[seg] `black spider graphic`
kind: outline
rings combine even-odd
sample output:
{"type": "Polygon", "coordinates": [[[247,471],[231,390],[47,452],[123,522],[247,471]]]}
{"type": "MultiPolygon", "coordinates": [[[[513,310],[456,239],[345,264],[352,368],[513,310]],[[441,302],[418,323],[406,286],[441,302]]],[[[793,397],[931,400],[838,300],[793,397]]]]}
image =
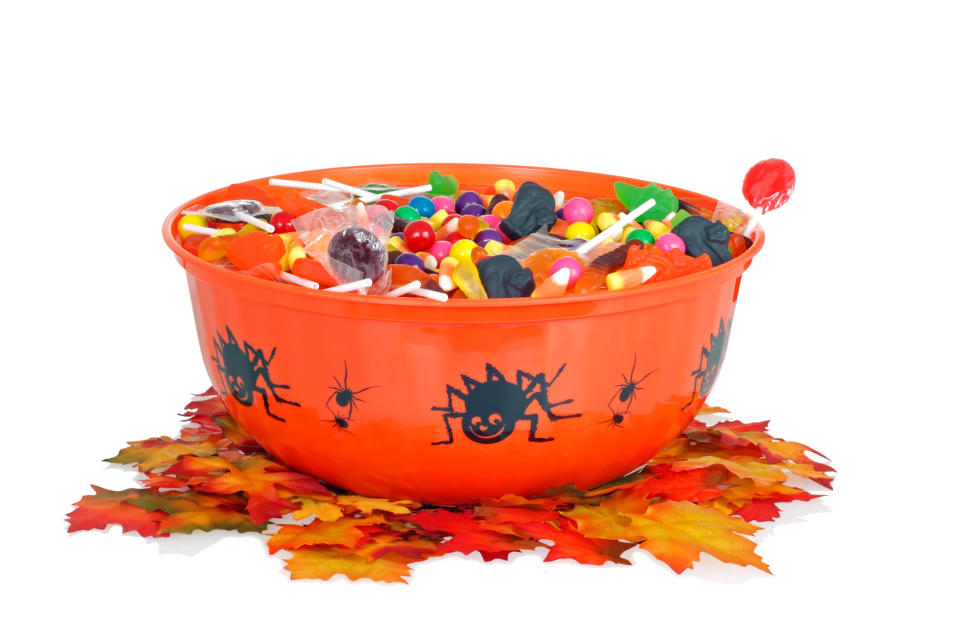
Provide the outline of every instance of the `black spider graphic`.
{"type": "Polygon", "coordinates": [[[726,352],[731,324],[727,327],[725,320],[721,318],[717,332],[710,335],[709,346],[702,348],[698,368],[691,372],[694,379],[694,388],[691,398],[682,409],[683,411],[690,406],[700,397],[705,398],[711,390],[716,380],[726,352]]]}
{"type": "Polygon", "coordinates": [[[616,390],[607,405],[611,413],[611,419],[599,423],[611,425],[611,427],[621,425],[629,411],[638,391],[643,390],[640,384],[657,370],[653,370],[644,375],[639,381],[634,380],[637,359],[637,355],[634,353],[634,359],[628,380],[624,373],[620,375],[623,379],[624,384],[616,384],[616,390]],[[617,399],[621,403],[626,403],[625,408],[616,409],[613,404],[617,399]]]}
{"type": "Polygon", "coordinates": [[[254,348],[244,340],[242,349],[230,328],[226,325],[227,339],[218,331],[213,339],[214,353],[212,360],[216,366],[223,384],[237,402],[245,406],[252,406],[255,392],[261,395],[267,415],[281,422],[286,422],[283,418],[271,412],[267,392],[269,392],[275,402],[296,406],[300,406],[299,402],[290,401],[279,396],[276,389],[289,389],[289,385],[275,384],[270,378],[268,368],[276,353],[275,346],[268,359],[262,350],[254,348]],[[257,384],[261,379],[266,388],[257,384]]]}
{"type": "Polygon", "coordinates": [[[358,395],[368,390],[375,388],[380,386],[370,386],[354,391],[349,388],[348,379],[348,366],[344,360],[344,378],[342,383],[334,375],[335,387],[330,387],[333,392],[327,400],[325,405],[333,417],[329,422],[334,423],[337,428],[342,430],[347,431],[349,427],[349,422],[356,407],[357,402],[365,402],[358,395]],[[337,408],[346,409],[346,416],[340,416],[336,408],[331,408],[330,403],[335,400],[337,408]]]}
{"type": "Polygon", "coordinates": [[[533,402],[537,402],[545,412],[550,421],[579,417],[581,413],[560,415],[553,412],[553,408],[572,403],[572,398],[554,404],[548,400],[548,390],[558,378],[565,368],[565,362],[551,380],[547,381],[544,373],[534,375],[517,369],[516,383],[509,381],[494,366],[486,363],[486,381],[478,381],[465,375],[460,375],[466,387],[465,393],[449,384],[445,387],[449,404],[445,407],[434,406],[431,410],[444,412],[443,417],[448,437],[446,441],[433,442],[433,445],[452,444],[454,432],[449,420],[460,418],[463,432],[472,441],[483,444],[491,444],[501,441],[511,434],[519,421],[528,421],[530,425],[528,439],[532,442],[543,442],[552,441],[554,437],[536,437],[539,415],[526,413],[533,402]],[[464,410],[460,412],[454,409],[454,397],[463,402],[464,410]]]}

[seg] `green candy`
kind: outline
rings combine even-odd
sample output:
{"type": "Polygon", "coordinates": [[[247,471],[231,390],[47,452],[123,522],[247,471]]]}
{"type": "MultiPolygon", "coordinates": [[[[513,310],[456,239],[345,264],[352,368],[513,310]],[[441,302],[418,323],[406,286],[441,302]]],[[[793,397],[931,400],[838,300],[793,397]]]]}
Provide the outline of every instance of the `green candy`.
{"type": "Polygon", "coordinates": [[[421,216],[419,212],[412,207],[404,205],[399,207],[395,210],[394,215],[409,221],[415,221],[420,220],[421,216]]]}
{"type": "Polygon", "coordinates": [[[458,180],[452,175],[442,176],[438,171],[434,170],[429,174],[429,182],[432,187],[431,194],[438,195],[453,196],[456,192],[459,186],[458,180]]]}
{"type": "Polygon", "coordinates": [[[681,208],[671,220],[669,224],[674,230],[682,221],[691,216],[691,214],[681,208]]]}
{"type": "Polygon", "coordinates": [[[641,223],[648,220],[662,221],[668,214],[676,211],[678,207],[678,198],[668,189],[664,189],[655,184],[639,187],[620,182],[615,182],[614,187],[617,198],[626,207],[627,211],[633,211],[647,200],[653,197],[656,201],[655,206],[636,220],[641,223]]]}
{"type": "Polygon", "coordinates": [[[652,233],[645,229],[637,229],[629,233],[626,238],[627,242],[634,239],[647,244],[655,244],[655,238],[652,233]]]}
{"type": "Polygon", "coordinates": [[[364,185],[359,186],[359,188],[371,193],[377,194],[381,194],[399,189],[398,187],[377,183],[369,183],[364,185]]]}

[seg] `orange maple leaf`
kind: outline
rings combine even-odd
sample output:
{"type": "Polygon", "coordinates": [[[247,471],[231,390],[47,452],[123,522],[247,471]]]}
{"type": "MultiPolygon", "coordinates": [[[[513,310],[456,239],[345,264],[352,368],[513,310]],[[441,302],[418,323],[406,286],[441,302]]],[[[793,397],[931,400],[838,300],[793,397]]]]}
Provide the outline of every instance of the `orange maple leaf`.
{"type": "Polygon", "coordinates": [[[91,485],[96,494],[83,497],[73,505],[78,507],[67,516],[67,520],[70,524],[68,532],[106,528],[110,525],[119,524],[124,532],[135,531],[143,537],[156,536],[159,522],[166,517],[165,513],[147,510],[127,502],[138,498],[143,491],[139,489],[129,489],[118,491],[112,491],[91,485]]]}
{"type": "Polygon", "coordinates": [[[302,548],[293,551],[291,557],[284,563],[293,579],[329,579],[338,574],[342,574],[352,580],[369,579],[376,581],[406,583],[405,578],[410,575],[409,564],[418,560],[395,553],[388,553],[372,560],[346,549],[324,548],[302,548]]]}
{"type": "Polygon", "coordinates": [[[268,542],[268,547],[271,555],[282,549],[291,550],[320,545],[334,545],[346,548],[353,548],[370,537],[357,526],[377,523],[381,520],[377,518],[361,518],[345,517],[335,521],[327,522],[316,520],[306,525],[283,525],[277,533],[273,534],[268,542]]]}
{"type": "Polygon", "coordinates": [[[150,511],[161,511],[164,515],[158,526],[157,532],[162,534],[175,533],[188,533],[198,530],[208,531],[217,530],[234,530],[239,532],[262,531],[266,526],[253,523],[250,518],[243,510],[244,505],[242,499],[234,496],[209,495],[192,491],[178,493],[142,493],[139,497],[129,500],[130,503],[150,511]]]}

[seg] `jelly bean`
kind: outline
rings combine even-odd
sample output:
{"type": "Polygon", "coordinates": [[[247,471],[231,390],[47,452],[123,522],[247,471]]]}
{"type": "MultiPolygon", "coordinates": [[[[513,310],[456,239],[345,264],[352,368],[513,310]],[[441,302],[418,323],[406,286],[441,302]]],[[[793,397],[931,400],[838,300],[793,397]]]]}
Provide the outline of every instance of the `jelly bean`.
{"type": "Polygon", "coordinates": [[[450,196],[456,193],[459,186],[458,180],[452,175],[443,176],[435,170],[430,173],[428,181],[432,187],[431,194],[436,195],[441,195],[450,196]]]}
{"type": "Polygon", "coordinates": [[[404,232],[404,240],[407,247],[411,250],[415,252],[423,251],[428,249],[435,243],[435,232],[430,222],[423,220],[417,220],[409,223],[404,232]]]}
{"type": "Polygon", "coordinates": [[[292,245],[284,257],[284,262],[285,260],[288,266],[280,266],[283,267],[292,266],[299,258],[308,258],[308,255],[301,243],[297,245],[292,245]]]}
{"type": "Polygon", "coordinates": [[[595,230],[590,223],[579,221],[570,224],[565,233],[565,237],[568,239],[574,239],[578,238],[586,240],[593,238],[596,234],[595,230]]]}
{"type": "Polygon", "coordinates": [[[502,221],[499,217],[491,214],[487,214],[479,217],[482,222],[486,224],[488,228],[494,229],[498,230],[499,226],[502,221]]]}
{"type": "Polygon", "coordinates": [[[379,199],[376,203],[383,206],[390,211],[394,211],[399,207],[398,203],[390,199],[382,198],[384,199],[379,199]]]}
{"type": "Polygon", "coordinates": [[[389,238],[388,245],[388,250],[396,250],[404,253],[409,252],[409,248],[405,243],[402,235],[394,235],[389,238]]]}
{"type": "Polygon", "coordinates": [[[482,247],[491,241],[503,242],[504,238],[500,232],[491,228],[479,231],[474,238],[474,242],[475,242],[482,247]]]}
{"type": "Polygon", "coordinates": [[[489,255],[494,255],[501,254],[506,248],[505,244],[495,240],[491,240],[486,243],[483,247],[489,255]]]}
{"type": "Polygon", "coordinates": [[[477,204],[483,208],[484,204],[482,197],[475,191],[466,191],[459,195],[455,202],[455,209],[457,213],[461,213],[464,207],[471,204],[477,204]]]}
{"type": "Polygon", "coordinates": [[[436,211],[436,207],[432,200],[424,196],[416,196],[409,200],[408,206],[411,207],[417,211],[421,217],[428,218],[432,216],[436,211]]]}
{"type": "Polygon", "coordinates": [[[487,211],[483,205],[472,203],[468,203],[459,210],[460,215],[468,215],[472,216],[477,217],[484,215],[487,211]]]}
{"type": "Polygon", "coordinates": [[[651,232],[645,229],[636,229],[627,235],[626,241],[636,240],[650,244],[654,243],[656,239],[651,232]]]}
{"type": "Polygon", "coordinates": [[[445,241],[437,241],[428,249],[429,253],[435,257],[437,261],[441,261],[449,255],[452,243],[445,241]]]}
{"type": "Polygon", "coordinates": [[[558,258],[550,267],[549,274],[553,275],[562,269],[568,269],[570,273],[569,280],[569,287],[573,286],[583,274],[584,267],[580,260],[574,257],[568,256],[558,258]]]}
{"type": "Polygon", "coordinates": [[[749,246],[745,237],[739,234],[731,234],[728,246],[730,251],[731,257],[734,258],[745,252],[749,246]]]}
{"type": "MultiPolygon", "coordinates": [[[[453,232],[445,235],[445,239],[440,240],[446,240],[451,243],[454,244],[463,239],[462,235],[457,232],[453,232]]],[[[439,234],[437,234],[437,238],[441,238],[439,234]]]]}
{"type": "Polygon", "coordinates": [[[280,211],[272,215],[269,222],[274,226],[274,233],[290,233],[296,231],[293,222],[294,216],[284,211],[280,211]]]}
{"type": "Polygon", "coordinates": [[[655,239],[657,239],[664,234],[669,233],[671,228],[668,225],[656,220],[648,220],[643,223],[646,230],[650,232],[655,239]]]}
{"type": "Polygon", "coordinates": [[[200,234],[191,234],[182,241],[182,246],[185,250],[194,255],[198,255],[198,248],[207,237],[200,234]]]}
{"type": "Polygon", "coordinates": [[[291,273],[302,278],[318,283],[322,286],[326,287],[335,286],[337,283],[320,262],[309,258],[300,258],[291,263],[291,273]]]}
{"type": "Polygon", "coordinates": [[[595,219],[595,225],[601,230],[605,230],[619,221],[618,216],[611,212],[600,212],[595,219]]]}
{"type": "Polygon", "coordinates": [[[286,252],[286,246],[281,237],[257,230],[244,235],[237,234],[230,237],[226,247],[227,255],[231,263],[241,270],[249,271],[258,265],[266,263],[274,263],[279,269],[279,262],[286,252]]]}
{"type": "Polygon", "coordinates": [[[494,184],[494,189],[497,193],[505,195],[507,198],[511,198],[516,191],[516,187],[513,181],[508,179],[499,179],[494,184]]]}
{"type": "Polygon", "coordinates": [[[197,233],[182,229],[184,224],[189,224],[207,227],[207,220],[204,216],[197,214],[188,214],[181,217],[177,224],[178,233],[181,239],[184,239],[197,233]]]}
{"type": "Polygon", "coordinates": [[[452,274],[452,280],[468,299],[487,299],[488,297],[480,279],[477,268],[473,263],[468,260],[461,260],[457,264],[452,274]]]}
{"type": "Polygon", "coordinates": [[[456,287],[452,277],[454,271],[458,263],[453,257],[445,257],[440,263],[438,271],[439,273],[438,284],[442,290],[448,292],[454,290],[456,287]]]}
{"type": "Polygon", "coordinates": [[[665,252],[675,248],[678,248],[681,252],[685,252],[685,244],[682,238],[670,232],[662,234],[656,241],[654,246],[665,252]]]}
{"type": "Polygon", "coordinates": [[[461,239],[452,244],[450,251],[450,256],[454,258],[459,262],[470,262],[470,254],[477,245],[476,243],[469,239],[461,239]]]}
{"type": "Polygon", "coordinates": [[[504,201],[499,203],[491,209],[491,214],[501,219],[505,219],[508,218],[511,212],[513,205],[512,201],[504,201]]]}
{"type": "Polygon", "coordinates": [[[427,251],[416,252],[416,256],[418,256],[421,260],[426,269],[426,270],[433,271],[437,268],[438,262],[436,258],[431,254],[427,251]]]}
{"type": "Polygon", "coordinates": [[[407,252],[402,254],[396,259],[395,264],[412,266],[425,271],[425,266],[422,260],[415,254],[407,252]]]}
{"type": "Polygon", "coordinates": [[[508,201],[509,199],[506,195],[499,193],[492,196],[489,201],[486,205],[488,211],[492,211],[493,208],[501,202],[508,201]]]}
{"type": "Polygon", "coordinates": [[[567,202],[563,207],[563,218],[570,223],[583,222],[591,222],[595,214],[593,208],[589,201],[580,197],[574,197],[567,202]]]}
{"type": "Polygon", "coordinates": [[[396,208],[394,215],[396,216],[411,221],[418,221],[421,217],[419,211],[407,205],[396,208]]]}
{"type": "Polygon", "coordinates": [[[486,258],[489,254],[481,247],[477,246],[472,249],[470,253],[470,261],[474,263],[478,263],[481,259],[486,258]]]}
{"type": "Polygon", "coordinates": [[[459,219],[458,226],[456,230],[463,238],[472,239],[476,236],[480,228],[480,220],[476,216],[470,215],[461,215],[459,219]]]}
{"type": "Polygon", "coordinates": [[[442,210],[449,212],[454,210],[455,204],[453,200],[447,196],[434,196],[432,199],[436,213],[442,210]]]}
{"type": "Polygon", "coordinates": [[[606,278],[606,282],[608,290],[619,290],[637,287],[647,282],[656,272],[656,268],[651,266],[644,266],[636,268],[609,273],[606,278]]]}

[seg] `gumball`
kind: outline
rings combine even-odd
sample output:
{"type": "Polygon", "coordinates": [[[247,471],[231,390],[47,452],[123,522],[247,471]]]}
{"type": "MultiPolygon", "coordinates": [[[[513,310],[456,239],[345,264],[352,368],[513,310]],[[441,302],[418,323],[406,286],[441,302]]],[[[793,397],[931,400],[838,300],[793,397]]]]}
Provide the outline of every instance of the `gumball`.
{"type": "Polygon", "coordinates": [[[479,217],[481,221],[485,223],[489,228],[498,230],[499,226],[502,221],[499,217],[491,214],[487,214],[479,217]]]}
{"type": "Polygon", "coordinates": [[[412,266],[425,271],[425,266],[423,260],[415,254],[411,253],[403,253],[395,260],[395,264],[412,266]]]}
{"type": "Polygon", "coordinates": [[[450,250],[450,255],[458,261],[470,261],[470,254],[473,248],[477,247],[477,244],[468,239],[460,239],[453,244],[450,250]]]}
{"type": "Polygon", "coordinates": [[[457,213],[461,213],[464,207],[470,204],[476,204],[482,207],[484,206],[484,202],[481,196],[477,193],[473,191],[465,191],[456,199],[455,208],[457,213]]]}
{"type": "Polygon", "coordinates": [[[583,274],[583,266],[581,262],[575,258],[570,256],[566,256],[557,259],[551,264],[549,272],[551,276],[562,269],[566,268],[570,270],[570,275],[568,287],[572,287],[575,283],[583,274]]]}
{"type": "Polygon", "coordinates": [[[494,188],[497,193],[510,197],[515,193],[516,189],[514,182],[508,179],[499,179],[494,184],[494,188]]]}
{"type": "Polygon", "coordinates": [[[567,201],[563,208],[563,218],[570,223],[585,222],[587,223],[593,220],[594,213],[592,204],[586,199],[579,197],[575,197],[567,201]]]}
{"type": "Polygon", "coordinates": [[[486,252],[484,248],[478,246],[473,248],[470,253],[470,261],[475,264],[484,258],[488,257],[488,253],[486,252]]]}
{"type": "Polygon", "coordinates": [[[453,232],[446,235],[448,236],[444,239],[453,244],[465,238],[457,232],[453,232]]]}
{"type": "Polygon", "coordinates": [[[493,255],[500,254],[505,250],[507,246],[503,243],[495,240],[491,240],[486,243],[483,247],[489,255],[493,255]]]}
{"type": "Polygon", "coordinates": [[[421,217],[428,218],[432,216],[436,211],[436,207],[432,200],[424,196],[416,196],[409,200],[408,206],[418,211],[421,217]]]}
{"type": "Polygon", "coordinates": [[[432,226],[429,221],[423,220],[411,221],[404,230],[404,239],[407,246],[411,251],[416,252],[427,250],[435,243],[435,233],[432,226]]]}
{"type": "Polygon", "coordinates": [[[442,241],[437,241],[428,249],[429,253],[435,257],[440,262],[449,255],[452,243],[446,240],[442,241]]]}
{"type": "Polygon", "coordinates": [[[480,225],[480,221],[476,216],[470,215],[462,215],[459,220],[457,229],[456,231],[464,238],[470,239],[474,238],[479,231],[480,225]]]}
{"type": "Polygon", "coordinates": [[[629,233],[625,240],[627,241],[636,240],[649,244],[655,243],[656,240],[652,233],[645,229],[636,229],[629,233]]]}
{"type": "Polygon", "coordinates": [[[199,246],[208,238],[205,235],[193,233],[188,233],[189,235],[182,242],[182,247],[187,251],[194,255],[198,255],[199,246]]]}
{"type": "Polygon", "coordinates": [[[682,238],[670,232],[661,235],[655,242],[655,246],[664,252],[667,252],[672,249],[678,249],[682,252],[685,252],[685,243],[682,238]]]}
{"type": "Polygon", "coordinates": [[[491,210],[491,214],[496,216],[501,219],[505,219],[509,217],[513,206],[513,201],[502,201],[494,206],[491,210]]]}
{"type": "Polygon", "coordinates": [[[395,216],[403,218],[410,221],[415,221],[421,218],[419,211],[407,205],[398,207],[394,212],[395,216]]]}
{"type": "Polygon", "coordinates": [[[436,211],[445,210],[448,212],[454,211],[455,205],[453,200],[447,196],[436,196],[432,198],[432,200],[436,211]]]}
{"type": "Polygon", "coordinates": [[[486,208],[482,205],[473,203],[469,203],[462,207],[459,213],[462,215],[469,215],[478,217],[486,214],[486,208]]]}
{"type": "Polygon", "coordinates": [[[570,224],[566,231],[565,235],[567,239],[575,239],[577,238],[587,240],[591,239],[597,234],[591,223],[580,221],[570,224]]]}
{"type": "Polygon", "coordinates": [[[504,238],[500,232],[495,229],[489,228],[481,231],[477,233],[473,240],[482,247],[485,247],[486,243],[493,241],[501,243],[503,242],[504,238]]]}
{"type": "Polygon", "coordinates": [[[184,224],[190,224],[200,226],[207,226],[207,221],[204,216],[197,214],[188,214],[181,217],[177,224],[177,228],[180,238],[184,239],[197,233],[182,229],[184,224]]]}
{"type": "Polygon", "coordinates": [[[284,211],[280,211],[272,215],[269,222],[275,227],[275,233],[287,233],[296,231],[292,222],[294,218],[292,215],[284,211]]]}

